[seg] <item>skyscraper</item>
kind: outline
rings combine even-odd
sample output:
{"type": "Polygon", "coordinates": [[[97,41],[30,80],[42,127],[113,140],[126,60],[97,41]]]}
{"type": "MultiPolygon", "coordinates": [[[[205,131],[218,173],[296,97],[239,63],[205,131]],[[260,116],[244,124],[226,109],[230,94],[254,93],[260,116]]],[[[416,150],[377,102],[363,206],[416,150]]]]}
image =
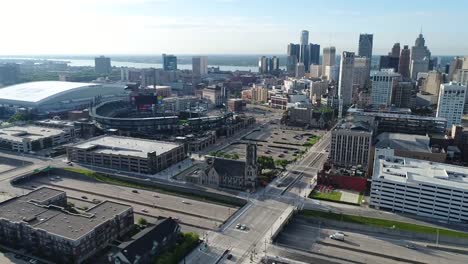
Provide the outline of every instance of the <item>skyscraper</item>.
{"type": "Polygon", "coordinates": [[[208,58],[205,56],[198,56],[192,58],[192,69],[193,75],[198,77],[204,75],[206,75],[208,72],[208,58]]]}
{"type": "Polygon", "coordinates": [[[287,55],[290,56],[295,56],[297,61],[299,61],[300,53],[300,45],[298,44],[289,43],[287,49],[287,55]]]}
{"type": "Polygon", "coordinates": [[[111,66],[111,59],[107,57],[101,56],[95,58],[95,72],[98,74],[106,75],[110,74],[112,69],[111,66]]]}
{"type": "Polygon", "coordinates": [[[318,44],[314,44],[310,43],[309,46],[309,55],[310,59],[309,60],[309,64],[312,64],[319,65],[320,61],[320,45],[318,44]]]}
{"type": "Polygon", "coordinates": [[[433,95],[439,95],[440,86],[444,81],[443,82],[443,77],[441,73],[437,71],[429,71],[426,79],[424,85],[423,89],[424,91],[433,95]]]}
{"type": "Polygon", "coordinates": [[[305,67],[303,63],[300,62],[296,64],[296,68],[295,75],[296,78],[301,78],[305,76],[305,67]]]}
{"type": "Polygon", "coordinates": [[[389,52],[389,56],[396,57],[400,57],[400,43],[394,43],[394,44],[390,53],[389,52]]]}
{"type": "Polygon", "coordinates": [[[308,71],[310,63],[309,62],[310,57],[309,52],[309,42],[308,44],[309,38],[309,32],[305,30],[304,29],[301,33],[300,44],[300,55],[299,62],[303,63],[305,67],[305,70],[308,71]]]}
{"type": "Polygon", "coordinates": [[[309,43],[309,32],[306,30],[302,30],[301,33],[300,41],[300,45],[308,45],[309,43]]]}
{"type": "Polygon", "coordinates": [[[259,73],[268,73],[269,64],[269,60],[266,56],[262,56],[261,58],[260,56],[258,63],[259,69],[259,73]]]}
{"type": "Polygon", "coordinates": [[[177,69],[177,57],[173,55],[167,54],[162,54],[163,62],[163,70],[168,71],[178,70],[177,69]]]}
{"type": "Polygon", "coordinates": [[[437,112],[436,116],[448,119],[447,120],[447,129],[451,129],[453,124],[461,124],[461,118],[463,114],[464,107],[465,101],[465,96],[467,89],[467,87],[455,82],[449,82],[441,85],[439,93],[437,112]]]}
{"type": "Polygon", "coordinates": [[[413,108],[415,103],[416,97],[416,88],[414,82],[403,82],[399,81],[393,90],[392,100],[392,104],[396,107],[403,108],[413,108]]]}
{"type": "MultiPolygon", "coordinates": [[[[323,50],[322,67],[322,72],[325,76],[326,70],[326,66],[331,66],[335,65],[336,57],[336,51],[335,47],[331,46],[332,47],[325,47],[323,50]]],[[[329,77],[328,75],[327,77],[329,77]]]]}
{"type": "Polygon", "coordinates": [[[358,55],[361,57],[367,57],[371,59],[372,58],[373,38],[373,34],[360,34],[359,41],[358,55]]]}
{"type": "Polygon", "coordinates": [[[425,40],[421,32],[418,37],[415,41],[415,45],[411,48],[410,63],[410,67],[411,77],[414,81],[415,80],[419,72],[427,72],[429,69],[429,62],[431,58],[431,54],[429,50],[425,45],[425,40]],[[414,69],[413,67],[414,64],[414,69]]]}
{"type": "Polygon", "coordinates": [[[360,89],[364,88],[365,84],[369,80],[370,76],[371,59],[366,57],[355,57],[354,65],[353,80],[353,85],[356,89],[360,89]]]}
{"type": "Polygon", "coordinates": [[[348,52],[344,51],[342,54],[340,64],[340,72],[338,90],[338,94],[340,101],[340,106],[349,106],[352,102],[353,80],[355,55],[354,52],[348,52]]]}
{"type": "Polygon", "coordinates": [[[279,70],[279,58],[275,56],[274,55],[271,59],[271,63],[270,72],[274,72],[279,70]]]}
{"type": "Polygon", "coordinates": [[[293,55],[288,55],[287,58],[286,69],[289,75],[295,75],[295,69],[296,65],[298,62],[297,57],[293,55]]]}
{"type": "Polygon", "coordinates": [[[408,45],[404,45],[404,47],[401,51],[398,69],[398,71],[402,76],[404,78],[409,78],[410,76],[410,51],[408,47],[408,45]]]}
{"type": "Polygon", "coordinates": [[[371,104],[377,106],[391,106],[393,91],[401,77],[401,75],[388,70],[386,71],[381,71],[374,73],[371,77],[372,82],[371,95],[371,104]]]}

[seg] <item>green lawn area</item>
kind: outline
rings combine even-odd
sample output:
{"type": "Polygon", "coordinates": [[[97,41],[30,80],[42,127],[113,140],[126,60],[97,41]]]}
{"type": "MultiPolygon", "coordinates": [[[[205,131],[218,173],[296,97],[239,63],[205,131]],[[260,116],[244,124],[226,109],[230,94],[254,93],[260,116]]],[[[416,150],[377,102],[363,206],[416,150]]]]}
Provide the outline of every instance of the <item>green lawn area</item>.
{"type": "Polygon", "coordinates": [[[324,200],[335,201],[340,201],[342,193],[338,191],[334,191],[327,193],[314,191],[310,194],[309,198],[324,200]]]}
{"type": "Polygon", "coordinates": [[[115,178],[104,175],[105,174],[98,173],[84,169],[74,168],[64,168],[64,170],[70,171],[82,174],[86,176],[94,179],[98,181],[110,184],[123,186],[133,188],[143,189],[165,193],[179,196],[197,200],[205,201],[231,207],[234,206],[238,206],[242,207],[243,205],[233,203],[229,203],[226,201],[220,199],[216,199],[212,197],[208,197],[200,195],[186,193],[184,192],[177,192],[170,189],[160,188],[153,186],[138,183],[115,178]]]}
{"type": "Polygon", "coordinates": [[[198,245],[199,238],[198,234],[194,233],[183,233],[180,241],[171,249],[156,258],[154,262],[156,264],[169,264],[178,263],[189,253],[198,245]]]}
{"type": "MultiPolygon", "coordinates": [[[[309,210],[304,210],[299,213],[306,217],[316,217],[352,223],[387,228],[392,228],[394,225],[394,229],[418,233],[435,234],[437,233],[437,228],[431,227],[408,223],[401,222],[390,220],[351,215],[341,214],[328,212],[309,210]]],[[[468,238],[468,233],[461,232],[444,229],[439,229],[439,234],[443,236],[462,238],[468,238]]]]}
{"type": "Polygon", "coordinates": [[[312,135],[307,141],[307,142],[303,144],[303,146],[310,147],[314,145],[319,141],[321,137],[316,135],[312,135]]]}

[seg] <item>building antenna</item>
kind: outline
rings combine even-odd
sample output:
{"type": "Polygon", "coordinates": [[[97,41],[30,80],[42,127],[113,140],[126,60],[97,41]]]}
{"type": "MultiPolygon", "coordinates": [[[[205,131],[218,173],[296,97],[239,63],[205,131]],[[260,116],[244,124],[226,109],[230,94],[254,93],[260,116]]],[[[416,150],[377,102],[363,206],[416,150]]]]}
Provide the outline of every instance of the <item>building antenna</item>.
{"type": "Polygon", "coordinates": [[[421,24],[420,31],[420,35],[422,35],[422,26],[421,24]]]}

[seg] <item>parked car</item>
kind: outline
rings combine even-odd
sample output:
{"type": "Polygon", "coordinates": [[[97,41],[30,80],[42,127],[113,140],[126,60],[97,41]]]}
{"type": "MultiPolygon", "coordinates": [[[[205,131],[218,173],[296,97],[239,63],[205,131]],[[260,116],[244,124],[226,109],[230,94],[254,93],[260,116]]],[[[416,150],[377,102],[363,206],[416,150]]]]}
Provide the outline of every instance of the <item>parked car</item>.
{"type": "Polygon", "coordinates": [[[246,225],[244,224],[243,223],[240,227],[241,230],[245,230],[246,229],[246,225]]]}
{"type": "Polygon", "coordinates": [[[86,196],[81,196],[82,199],[88,199],[88,197],[86,196]]]}
{"type": "Polygon", "coordinates": [[[140,193],[136,190],[132,190],[133,193],[140,193]]]}
{"type": "Polygon", "coordinates": [[[241,225],[239,222],[236,226],[236,229],[240,229],[241,225]]]}
{"type": "Polygon", "coordinates": [[[147,213],[148,213],[148,210],[146,209],[141,209],[142,212],[147,213]]]}
{"type": "Polygon", "coordinates": [[[233,254],[228,254],[227,257],[228,260],[231,260],[233,256],[231,255],[233,254]]]}

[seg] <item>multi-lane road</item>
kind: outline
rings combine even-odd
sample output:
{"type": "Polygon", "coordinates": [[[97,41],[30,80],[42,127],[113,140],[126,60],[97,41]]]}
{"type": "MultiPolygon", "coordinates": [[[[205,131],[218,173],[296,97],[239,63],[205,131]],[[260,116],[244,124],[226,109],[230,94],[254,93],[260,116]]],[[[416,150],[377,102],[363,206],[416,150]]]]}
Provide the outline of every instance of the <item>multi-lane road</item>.
{"type": "Polygon", "coordinates": [[[327,151],[330,141],[330,134],[328,131],[317,144],[310,148],[308,152],[300,160],[288,167],[288,172],[282,177],[293,177],[290,185],[282,187],[276,187],[277,181],[273,182],[264,189],[255,194],[249,195],[249,203],[229,220],[223,227],[220,232],[208,232],[208,247],[202,245],[199,250],[193,252],[185,259],[186,263],[221,263],[233,261],[237,263],[249,263],[252,261],[257,262],[266,254],[265,250],[268,246],[272,234],[278,226],[288,215],[292,208],[300,206],[307,195],[314,186],[314,178],[317,172],[322,166],[327,157],[327,151]],[[229,249],[234,258],[229,261],[224,259],[223,253],[229,249]],[[240,230],[236,228],[237,223],[246,225],[247,230],[240,230]]]}

